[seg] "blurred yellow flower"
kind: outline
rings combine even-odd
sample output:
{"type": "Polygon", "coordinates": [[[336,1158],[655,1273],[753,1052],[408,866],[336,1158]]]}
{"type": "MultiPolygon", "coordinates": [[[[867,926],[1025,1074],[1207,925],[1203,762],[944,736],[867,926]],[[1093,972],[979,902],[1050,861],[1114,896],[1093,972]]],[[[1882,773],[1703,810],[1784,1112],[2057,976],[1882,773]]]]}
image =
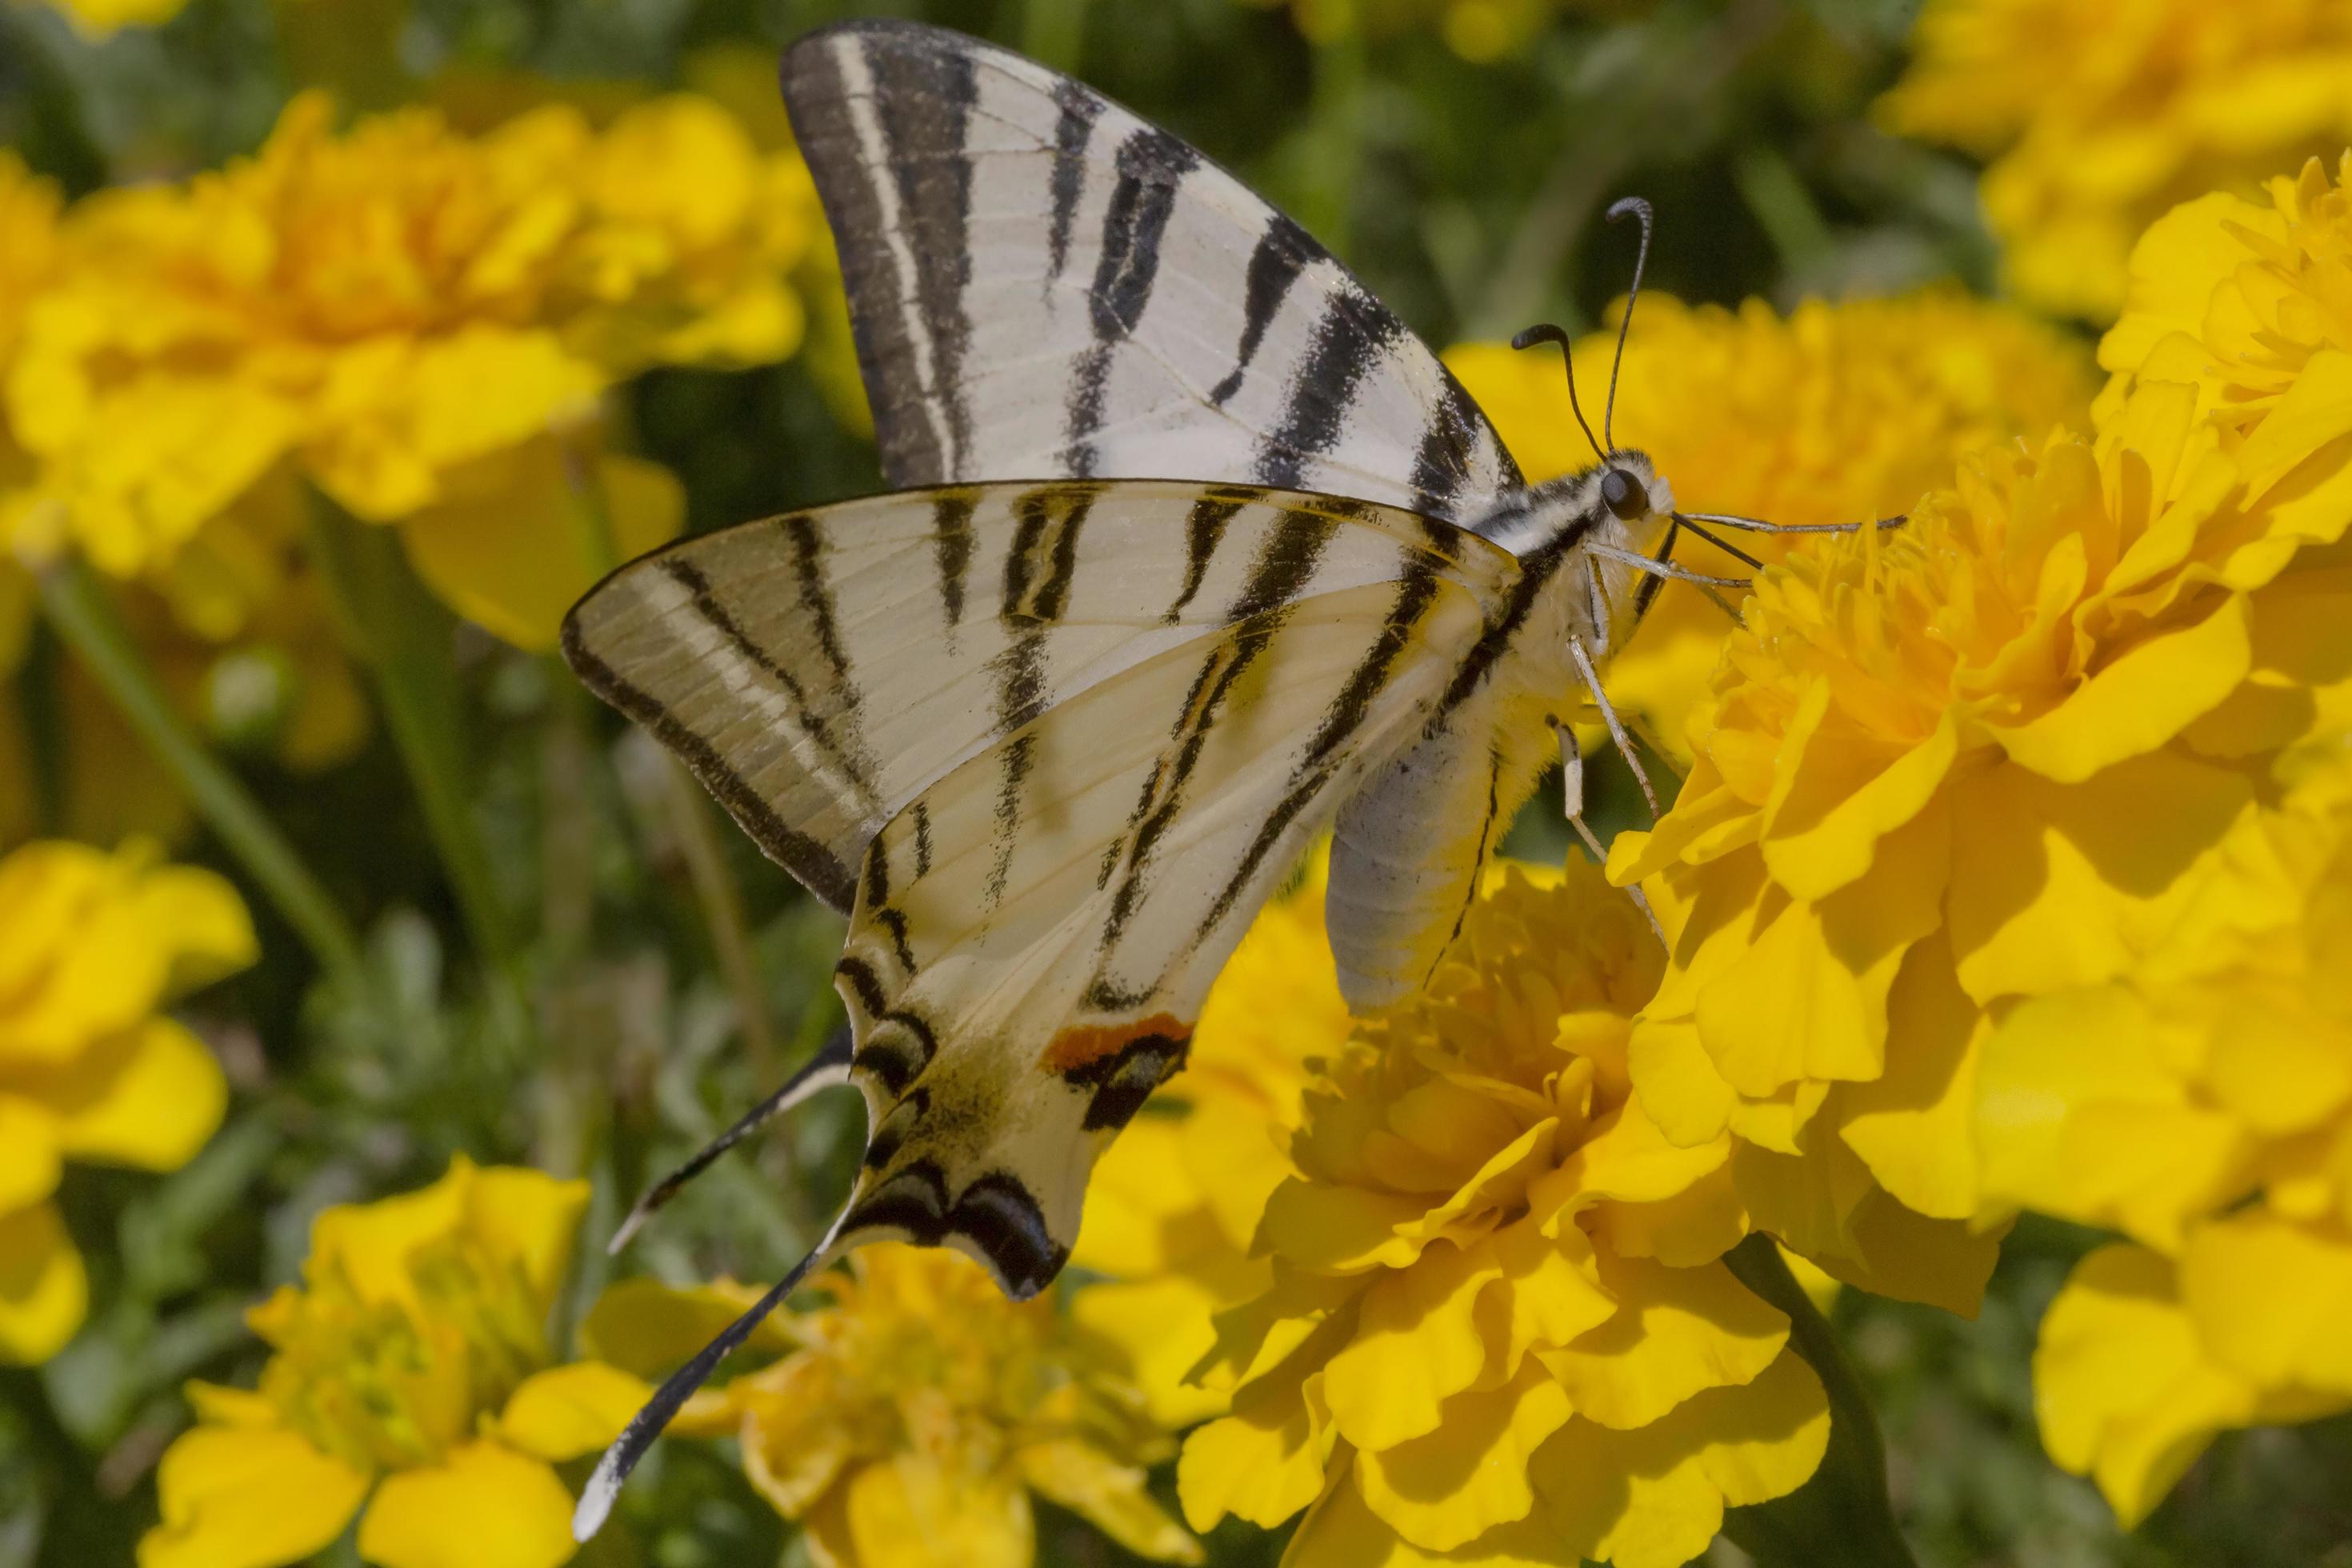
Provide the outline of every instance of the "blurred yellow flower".
{"type": "Polygon", "coordinates": [[[1968,1111],[1989,1011],[2006,1000],[2109,980],[2160,929],[2255,795],[2235,761],[2312,712],[2307,676],[2332,658],[2331,574],[2279,574],[2297,547],[2341,535],[2345,423],[2275,419],[2241,444],[2197,416],[2194,386],[2147,379],[2113,406],[2096,446],[2062,434],[2038,450],[1992,447],[1962,464],[1958,491],[1933,496],[1903,530],[1821,538],[1763,576],[1691,736],[1698,757],[1675,807],[1653,832],[1622,837],[1611,858],[1612,879],[1645,882],[1674,942],[1674,963],[1634,1039],[1634,1074],[1654,1113],[1677,1143],[1736,1133],[1743,1194],[1759,1224],[1850,1283],[1969,1310],[1990,1262],[1990,1239],[1965,1231],[1983,1205],[1968,1111]]]}
{"type": "Polygon", "coordinates": [[[552,1466],[604,1447],[652,1391],[642,1380],[598,1362],[557,1365],[545,1331],[589,1187],[526,1169],[477,1166],[460,1156],[432,1187],[373,1204],[330,1208],[315,1220],[301,1286],[285,1286],[247,1317],[273,1352],[253,1392],[194,1383],[188,1392],[200,1421],[165,1451],[158,1479],[163,1520],[139,1544],[141,1568],[267,1568],[304,1559],[332,1543],[360,1510],[359,1555],[384,1568],[551,1568],[572,1557],[572,1496],[552,1466]]]}
{"type": "Polygon", "coordinates": [[[2305,156],[2337,151],[2352,133],[2352,12],[2332,0],[2243,0],[2220,6],[2200,0],[1934,0],[1919,14],[1911,71],[1881,103],[1881,119],[1894,131],[1958,145],[1990,161],[1979,190],[1991,226],[2005,247],[2005,274],[2018,295],[2045,309],[2097,320],[2112,319],[2125,302],[2126,257],[2144,227],[2176,204],[2217,188],[2252,189],[2257,180],[2305,156]]]}
{"type": "Polygon", "coordinates": [[[2352,1357],[2341,1328],[2352,1319],[2352,735],[2338,735],[2303,767],[2279,808],[2244,819],[2171,930],[2117,980],[2030,998],[2008,1012],[1986,1041],[1976,1091],[1985,1185],[1992,1196],[2132,1236],[2080,1264],[2044,1320],[2036,1362],[2037,1401],[2047,1447],[2063,1466],[2094,1475],[2127,1527],[2145,1516],[2219,1429],[2352,1409],[2352,1357]]]}
{"type": "Polygon", "coordinates": [[[1249,1251],[1267,1198],[1292,1171],[1283,1143],[1297,1121],[1310,1058],[1333,1056],[1347,1043],[1350,1026],[1323,926],[1326,864],[1318,856],[1296,889],[1266,906],[1220,974],[1202,1009],[1186,1068],[1119,1136],[1095,1169],[1073,1263],[1112,1278],[1077,1292],[1071,1309],[1077,1321],[1127,1349],[1159,1420],[1174,1428],[1223,1411],[1227,1389],[1187,1378],[1213,1344],[1211,1315],[1263,1293],[1272,1283],[1271,1263],[1249,1251]]]}
{"type": "Polygon", "coordinates": [[[1289,1177],[1268,1200],[1256,1245],[1271,1260],[1271,1285],[1255,1300],[1218,1315],[1213,1360],[1238,1379],[1230,1414],[1191,1435],[1178,1469],[1188,1520],[1202,1530],[1228,1512],[1270,1527],[1307,1508],[1286,1561],[1300,1568],[1382,1562],[1677,1564],[1706,1550],[1727,1507],[1790,1492],[1813,1473],[1828,1437],[1827,1403],[1810,1368],[1787,1349],[1788,1320],[1738,1285],[1719,1258],[1747,1229],[1728,1177],[1729,1139],[1677,1150],[1651,1123],[1626,1075],[1630,1019],[1658,979],[1658,948],[1637,911],[1580,858],[1560,873],[1500,869],[1473,905],[1461,940],[1423,998],[1360,1030],[1307,1093],[1289,1177]]]}
{"type": "MultiPolygon", "coordinates": [[[[73,543],[118,577],[162,571],[203,526],[289,460],[345,509],[377,522],[479,500],[483,463],[537,439],[588,445],[600,392],[652,363],[743,365],[785,357],[801,342],[803,308],[789,277],[822,226],[811,181],[796,154],[761,154],[730,117],[709,100],[682,94],[634,105],[600,133],[574,108],[551,105],[467,139],[422,109],[373,118],[337,136],[327,100],[311,94],[291,103],[261,152],[189,184],[108,191],[78,205],[66,222],[70,265],[32,302],[5,390],[9,418],[41,468],[38,492],[0,542],[33,557],[73,543]]],[[[560,510],[537,502],[512,510],[520,535],[560,510]]]]}
{"type": "Polygon", "coordinates": [[[258,953],[247,915],[233,889],[208,871],[159,865],[151,852],[132,847],[114,856],[74,843],[38,842],[0,858],[0,1362],[38,1363],[57,1352],[79,1328],[86,1309],[86,1272],[51,1198],[67,1160],[106,1163],[163,1172],[184,1164],[216,1130],[226,1107],[226,1085],[209,1050],[184,1027],[158,1012],[175,996],[253,963],[258,953]]]}
{"type": "MultiPolygon", "coordinates": [[[[769,1365],[698,1394],[681,1415],[681,1431],[739,1436],[747,1476],[781,1513],[803,1525],[813,1557],[824,1568],[1024,1568],[1035,1559],[1032,1493],[1086,1518],[1130,1552],[1161,1562],[1199,1563],[1201,1548],[1149,1495],[1146,1469],[1174,1451],[1116,1350],[1064,1320],[1051,1298],[1008,1301],[979,1265],[950,1250],[884,1244],[866,1247],[810,1286],[826,1303],[772,1317],[746,1349],[783,1352],[769,1365]]],[[[609,1290],[588,1321],[587,1342],[650,1373],[685,1358],[748,1305],[754,1294],[730,1283],[683,1291],[634,1279],[609,1290]]]]}
{"type": "Polygon", "coordinates": [[[188,0],[48,0],[86,37],[103,38],[127,26],[158,26],[177,16],[185,6],[188,0]]]}
{"type": "MultiPolygon", "coordinates": [[[[2085,424],[2095,384],[2089,354],[2067,336],[2016,310],[1941,286],[1891,299],[1804,302],[1786,318],[1753,299],[1735,311],[1645,293],[1634,313],[1616,400],[1621,442],[1649,453],[1687,509],[1743,514],[1790,524],[1833,523],[1901,513],[1948,478],[1958,455],[1993,441],[2085,424]]],[[[1730,627],[1721,611],[1695,591],[1669,585],[1609,668],[1608,690],[1620,710],[1646,713],[1663,744],[1685,757],[1684,728],[1700,702],[1730,627]]],[[[1444,360],[1489,415],[1530,480],[1546,479],[1595,460],[1570,411],[1557,358],[1486,342],[1454,347],[1444,360]]],[[[1575,353],[1580,389],[1597,421],[1607,395],[1615,334],[1603,331],[1580,342],[1575,353]]],[[[1745,575],[1745,565],[1696,538],[1680,539],[1675,558],[1709,575],[1745,575]]],[[[1769,562],[1784,552],[1771,536],[1739,534],[1737,543],[1769,562]]]]}

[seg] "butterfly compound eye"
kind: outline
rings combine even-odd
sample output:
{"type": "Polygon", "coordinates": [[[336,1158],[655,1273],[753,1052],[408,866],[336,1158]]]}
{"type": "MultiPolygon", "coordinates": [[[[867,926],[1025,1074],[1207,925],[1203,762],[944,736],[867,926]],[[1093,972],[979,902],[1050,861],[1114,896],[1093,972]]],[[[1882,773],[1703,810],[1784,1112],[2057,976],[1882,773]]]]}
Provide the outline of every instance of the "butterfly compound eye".
{"type": "Polygon", "coordinates": [[[1608,509],[1619,519],[1630,521],[1638,520],[1648,513],[1648,498],[1640,483],[1626,470],[1612,468],[1604,474],[1601,482],[1601,497],[1608,509]]]}

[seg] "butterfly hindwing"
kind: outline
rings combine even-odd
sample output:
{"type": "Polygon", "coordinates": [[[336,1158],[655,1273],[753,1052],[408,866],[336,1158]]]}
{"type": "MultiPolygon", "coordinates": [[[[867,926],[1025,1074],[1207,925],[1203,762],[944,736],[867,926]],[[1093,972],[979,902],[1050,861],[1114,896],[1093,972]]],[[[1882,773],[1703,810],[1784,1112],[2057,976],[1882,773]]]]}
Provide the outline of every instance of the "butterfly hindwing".
{"type": "Polygon", "coordinates": [[[1321,490],[1464,521],[1522,479],[1487,420],[1432,353],[1309,236],[1191,147],[1071,79],[963,35],[907,23],[859,21],[814,32],[786,53],[782,76],[789,112],[834,227],[887,477],[898,486],[1014,478],[1172,476],[1321,490]]]}
{"type": "Polygon", "coordinates": [[[1239,617],[1219,634],[1155,654],[1066,700],[919,796],[931,837],[928,856],[914,839],[911,807],[872,842],[839,979],[860,1042],[852,1074],[866,1091],[875,1135],[839,1235],[845,1242],[885,1234],[961,1247],[989,1264],[1010,1292],[1028,1295],[1057,1273],[1076,1232],[1086,1179],[1097,1156],[1160,1081],[1181,1065],[1206,991],[1259,904],[1352,788],[1420,733],[1460,652],[1480,635],[1490,596],[1477,575],[1430,551],[1402,556],[1395,580],[1339,587],[1239,617]]]}

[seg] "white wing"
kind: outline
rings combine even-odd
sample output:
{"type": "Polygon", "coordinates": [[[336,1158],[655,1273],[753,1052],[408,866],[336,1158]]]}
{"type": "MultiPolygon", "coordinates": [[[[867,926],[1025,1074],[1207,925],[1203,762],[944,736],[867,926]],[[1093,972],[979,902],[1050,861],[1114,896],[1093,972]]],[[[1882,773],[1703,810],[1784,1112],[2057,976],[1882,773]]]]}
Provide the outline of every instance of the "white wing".
{"type": "Polygon", "coordinates": [[[835,230],[887,477],[896,485],[1055,477],[1181,477],[1322,490],[1465,521],[1522,479],[1487,420],[1439,360],[1309,236],[1191,147],[1069,78],[963,35],[912,23],[848,23],[811,34],[787,51],[782,74],[787,107],[835,230]]]}

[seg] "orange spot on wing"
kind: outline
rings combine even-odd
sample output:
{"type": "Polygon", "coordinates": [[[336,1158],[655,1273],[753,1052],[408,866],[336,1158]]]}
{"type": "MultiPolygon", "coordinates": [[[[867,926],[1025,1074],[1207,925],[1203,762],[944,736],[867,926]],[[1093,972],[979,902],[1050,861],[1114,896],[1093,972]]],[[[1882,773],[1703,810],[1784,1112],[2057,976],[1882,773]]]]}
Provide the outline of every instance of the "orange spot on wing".
{"type": "Polygon", "coordinates": [[[1140,1019],[1101,1026],[1071,1026],[1055,1033],[1040,1059],[1041,1065],[1064,1076],[1117,1054],[1137,1039],[1158,1036],[1180,1044],[1189,1040],[1192,1026],[1164,1012],[1140,1019]]]}

